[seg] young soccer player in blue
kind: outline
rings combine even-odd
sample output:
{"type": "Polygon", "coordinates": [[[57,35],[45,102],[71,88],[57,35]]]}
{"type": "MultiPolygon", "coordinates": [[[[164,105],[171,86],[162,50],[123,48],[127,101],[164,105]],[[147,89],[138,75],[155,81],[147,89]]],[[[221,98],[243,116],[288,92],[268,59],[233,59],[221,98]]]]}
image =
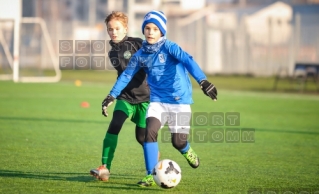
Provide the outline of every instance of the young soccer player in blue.
{"type": "Polygon", "coordinates": [[[205,75],[198,65],[190,55],[184,51],[175,43],[166,39],[166,17],[162,12],[156,11],[151,11],[145,15],[142,26],[142,30],[145,37],[141,49],[133,55],[127,67],[118,79],[107,97],[103,102],[102,106],[106,107],[110,105],[130,81],[135,74],[142,68],[147,74],[147,81],[150,88],[150,104],[147,111],[146,120],[146,133],[143,148],[147,176],[137,183],[144,187],[155,185],[151,172],[157,163],[158,144],[157,141],[158,132],[164,125],[167,121],[172,137],[172,144],[186,159],[191,167],[196,168],[199,166],[199,158],[187,140],[190,128],[191,110],[190,106],[193,102],[192,97],[192,86],[188,73],[190,73],[198,83],[205,94],[215,101],[217,98],[217,90],[215,86],[207,80],[205,75]],[[183,114],[184,116],[182,121],[178,119],[178,114],[183,114]],[[189,120],[184,120],[186,115],[189,120]]]}

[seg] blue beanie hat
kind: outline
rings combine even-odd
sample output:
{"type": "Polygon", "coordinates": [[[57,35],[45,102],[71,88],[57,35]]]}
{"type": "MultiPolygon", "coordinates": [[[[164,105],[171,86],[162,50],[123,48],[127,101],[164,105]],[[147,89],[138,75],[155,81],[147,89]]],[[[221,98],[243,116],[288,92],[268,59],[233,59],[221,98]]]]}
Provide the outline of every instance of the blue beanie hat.
{"type": "Polygon", "coordinates": [[[159,11],[152,10],[154,11],[149,12],[145,15],[144,20],[142,26],[142,32],[144,35],[144,27],[149,23],[154,23],[160,30],[165,37],[166,31],[166,23],[167,19],[163,12],[159,11]]]}

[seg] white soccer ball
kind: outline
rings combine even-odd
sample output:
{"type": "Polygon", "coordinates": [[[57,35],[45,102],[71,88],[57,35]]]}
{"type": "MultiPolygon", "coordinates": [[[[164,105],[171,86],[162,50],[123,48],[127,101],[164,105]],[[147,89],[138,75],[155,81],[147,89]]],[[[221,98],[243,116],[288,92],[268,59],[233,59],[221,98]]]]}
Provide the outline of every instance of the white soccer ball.
{"type": "Polygon", "coordinates": [[[154,168],[152,172],[153,177],[156,184],[161,187],[166,189],[173,188],[177,186],[181,180],[181,169],[179,165],[174,161],[169,159],[165,159],[160,161],[159,161],[154,168]]]}

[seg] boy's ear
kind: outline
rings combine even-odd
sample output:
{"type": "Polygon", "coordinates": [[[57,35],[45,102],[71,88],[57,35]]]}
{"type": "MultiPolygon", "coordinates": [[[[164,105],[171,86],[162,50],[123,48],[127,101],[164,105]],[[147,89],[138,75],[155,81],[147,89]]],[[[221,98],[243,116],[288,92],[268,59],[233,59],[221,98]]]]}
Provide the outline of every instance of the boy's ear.
{"type": "Polygon", "coordinates": [[[126,27],[125,30],[125,34],[129,33],[128,32],[128,27],[126,27]]]}

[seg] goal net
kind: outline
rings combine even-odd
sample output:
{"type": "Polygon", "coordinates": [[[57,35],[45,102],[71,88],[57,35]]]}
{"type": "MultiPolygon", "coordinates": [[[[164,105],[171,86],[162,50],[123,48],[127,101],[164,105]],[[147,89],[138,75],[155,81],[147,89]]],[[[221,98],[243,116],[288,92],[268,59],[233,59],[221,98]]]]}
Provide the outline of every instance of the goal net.
{"type": "Polygon", "coordinates": [[[61,77],[61,72],[59,68],[57,55],[55,50],[45,22],[42,18],[36,17],[21,17],[21,8],[22,0],[1,0],[2,2],[0,8],[0,80],[12,80],[15,82],[58,82],[61,77]]]}

